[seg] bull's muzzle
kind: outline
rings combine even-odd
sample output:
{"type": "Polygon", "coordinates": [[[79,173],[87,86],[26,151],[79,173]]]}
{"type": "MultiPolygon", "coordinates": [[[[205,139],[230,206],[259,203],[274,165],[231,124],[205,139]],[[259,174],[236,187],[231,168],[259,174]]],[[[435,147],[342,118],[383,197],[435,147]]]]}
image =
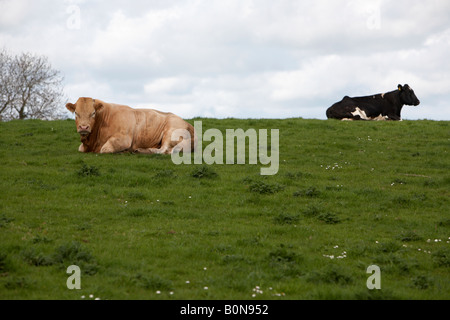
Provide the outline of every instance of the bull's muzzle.
{"type": "Polygon", "coordinates": [[[91,130],[90,132],[90,127],[89,125],[85,126],[80,125],[79,127],[78,125],[78,129],[77,131],[80,135],[85,136],[89,134],[90,134],[91,130]]]}

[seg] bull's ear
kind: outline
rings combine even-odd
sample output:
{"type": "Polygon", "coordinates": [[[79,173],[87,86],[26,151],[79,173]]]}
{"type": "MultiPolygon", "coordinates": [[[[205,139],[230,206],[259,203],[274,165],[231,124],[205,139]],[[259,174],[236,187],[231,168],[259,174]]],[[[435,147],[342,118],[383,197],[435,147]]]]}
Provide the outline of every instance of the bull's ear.
{"type": "Polygon", "coordinates": [[[96,111],[100,111],[103,107],[103,103],[100,101],[95,101],[94,99],[94,108],[96,111]]]}
{"type": "Polygon", "coordinates": [[[398,84],[398,90],[401,91],[402,89],[402,88],[401,84],[398,84]]]}
{"type": "Polygon", "coordinates": [[[73,113],[74,111],[75,113],[75,105],[71,103],[67,103],[66,106],[66,107],[69,111],[73,113]]]}

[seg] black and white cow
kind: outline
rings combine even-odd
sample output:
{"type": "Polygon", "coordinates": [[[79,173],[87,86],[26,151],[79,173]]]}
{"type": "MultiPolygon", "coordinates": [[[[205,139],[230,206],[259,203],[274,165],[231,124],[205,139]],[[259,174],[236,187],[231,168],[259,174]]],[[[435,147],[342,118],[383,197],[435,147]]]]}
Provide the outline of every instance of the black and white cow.
{"type": "Polygon", "coordinates": [[[401,86],[399,83],[397,90],[385,93],[361,97],[350,97],[346,96],[340,101],[332,105],[326,112],[327,117],[344,120],[401,120],[401,115],[400,115],[403,105],[412,105],[417,106],[420,102],[408,84],[401,86]]]}

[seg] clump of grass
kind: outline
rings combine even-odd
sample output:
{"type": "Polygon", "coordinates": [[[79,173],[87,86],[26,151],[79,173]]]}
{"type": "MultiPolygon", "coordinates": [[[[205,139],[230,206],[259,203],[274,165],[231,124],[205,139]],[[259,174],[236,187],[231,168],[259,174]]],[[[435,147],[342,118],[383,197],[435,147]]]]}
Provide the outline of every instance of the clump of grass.
{"type": "Polygon", "coordinates": [[[93,176],[99,176],[100,174],[100,173],[99,169],[95,166],[89,166],[84,163],[83,163],[81,168],[77,171],[78,176],[84,177],[93,176]]]}
{"type": "Polygon", "coordinates": [[[7,269],[6,265],[7,267],[7,255],[4,253],[0,253],[0,272],[2,272],[6,270],[7,269]]]}
{"type": "Polygon", "coordinates": [[[433,253],[433,259],[435,263],[439,266],[448,267],[450,266],[450,249],[444,248],[442,248],[433,253]]]}
{"type": "Polygon", "coordinates": [[[401,207],[409,207],[412,203],[412,202],[411,198],[403,195],[402,195],[395,197],[392,201],[394,205],[401,207]]]}
{"type": "Polygon", "coordinates": [[[305,190],[299,190],[293,193],[293,196],[296,197],[309,197],[314,198],[312,197],[317,197],[320,195],[320,191],[315,187],[309,187],[309,188],[305,190]]]}
{"type": "Polygon", "coordinates": [[[284,263],[291,262],[297,262],[300,260],[300,256],[295,252],[291,250],[288,250],[285,245],[280,245],[280,247],[270,252],[269,251],[268,257],[271,262],[280,262],[284,263]]]}
{"type": "Polygon", "coordinates": [[[70,243],[62,245],[55,249],[54,254],[45,255],[33,248],[30,248],[22,251],[22,256],[26,263],[33,266],[42,266],[59,265],[62,267],[66,267],[70,265],[77,265],[81,267],[84,274],[94,274],[98,271],[98,266],[90,252],[83,248],[80,243],[74,241],[70,243]]]}
{"type": "Polygon", "coordinates": [[[222,259],[223,263],[226,264],[238,263],[242,262],[246,262],[246,260],[244,256],[237,254],[232,254],[230,255],[225,255],[222,259]]]}
{"type": "Polygon", "coordinates": [[[322,213],[317,216],[318,220],[325,222],[327,224],[336,224],[341,222],[341,220],[335,213],[329,212],[325,212],[323,213],[322,213]]]}
{"type": "Polygon", "coordinates": [[[341,285],[346,285],[352,283],[352,274],[342,267],[334,264],[330,264],[318,271],[312,271],[307,277],[307,281],[315,283],[329,283],[327,284],[333,283],[341,285]]]}
{"type": "Polygon", "coordinates": [[[173,170],[169,169],[165,169],[167,170],[161,170],[157,172],[153,175],[153,178],[158,179],[162,179],[175,178],[176,176],[176,175],[173,170]]]}
{"type": "Polygon", "coordinates": [[[4,227],[10,222],[14,220],[14,218],[11,218],[7,217],[3,214],[1,215],[0,216],[0,228],[4,227]]]}
{"type": "Polygon", "coordinates": [[[74,264],[81,262],[89,262],[93,260],[92,256],[89,252],[85,250],[79,242],[74,241],[67,244],[62,245],[56,249],[54,258],[56,262],[62,263],[68,261],[74,264]]]}
{"type": "Polygon", "coordinates": [[[355,293],[354,298],[358,300],[398,300],[401,298],[395,294],[392,290],[388,289],[382,288],[382,290],[371,290],[367,289],[359,291],[355,293]]]}
{"type": "Polygon", "coordinates": [[[303,261],[303,256],[299,254],[290,248],[285,246],[282,243],[279,247],[269,252],[267,258],[271,267],[275,273],[275,278],[280,279],[293,277],[301,275],[302,271],[299,265],[299,263],[303,261]]]}
{"type": "Polygon", "coordinates": [[[211,167],[206,165],[201,165],[203,166],[197,167],[191,172],[191,175],[192,177],[201,179],[202,178],[214,178],[218,176],[218,175],[211,167]]]}
{"type": "Polygon", "coordinates": [[[141,192],[136,191],[132,191],[127,193],[127,198],[130,199],[141,200],[145,200],[146,198],[145,194],[141,192]]]}
{"type": "Polygon", "coordinates": [[[410,230],[402,232],[399,236],[398,234],[397,238],[400,240],[404,242],[408,242],[421,240],[423,238],[414,231],[410,230]]]}
{"type": "Polygon", "coordinates": [[[402,179],[397,178],[393,180],[393,183],[398,184],[402,184],[402,185],[406,184],[406,181],[402,179]]]}
{"type": "Polygon", "coordinates": [[[4,287],[7,289],[28,289],[32,287],[37,282],[35,281],[25,277],[11,277],[5,282],[4,287]]]}
{"type": "Polygon", "coordinates": [[[446,227],[450,227],[450,219],[444,219],[438,222],[439,227],[440,226],[446,227]]]}
{"type": "Polygon", "coordinates": [[[277,183],[269,183],[259,180],[255,181],[251,181],[249,186],[249,190],[256,193],[263,194],[273,194],[280,191],[284,189],[284,186],[277,183]]]}
{"type": "Polygon", "coordinates": [[[341,220],[337,214],[332,212],[327,211],[323,211],[323,209],[314,205],[309,205],[303,210],[302,214],[306,217],[312,217],[318,219],[318,220],[326,223],[327,224],[336,224],[341,222],[341,220]]]}
{"type": "Polygon", "coordinates": [[[415,277],[414,277],[411,282],[412,286],[418,289],[424,290],[429,288],[429,287],[433,286],[433,282],[432,279],[424,275],[419,275],[415,277]]]}
{"type": "Polygon", "coordinates": [[[147,276],[141,273],[138,273],[137,275],[132,278],[132,282],[137,285],[146,289],[157,290],[172,290],[173,286],[171,281],[163,278],[158,275],[155,275],[147,276]]]}
{"type": "Polygon", "coordinates": [[[384,253],[393,253],[397,251],[401,248],[401,245],[399,243],[392,241],[388,242],[380,243],[379,251],[380,251],[384,253]]]}
{"type": "Polygon", "coordinates": [[[48,243],[52,242],[52,240],[44,236],[38,235],[36,236],[32,239],[32,243],[36,244],[37,243],[48,243]]]}
{"type": "Polygon", "coordinates": [[[83,222],[81,223],[74,228],[79,231],[84,231],[89,230],[93,227],[92,226],[90,223],[86,222],[83,222]]]}
{"type": "Polygon", "coordinates": [[[399,253],[387,252],[383,251],[383,254],[380,254],[375,257],[375,262],[380,265],[383,265],[386,272],[392,273],[396,272],[401,275],[404,275],[410,273],[419,267],[419,265],[416,259],[412,259],[404,257],[399,253]]]}
{"type": "Polygon", "coordinates": [[[129,216],[136,217],[140,217],[150,215],[153,211],[154,210],[140,207],[138,208],[137,208],[127,211],[127,215],[129,216]]]}
{"type": "Polygon", "coordinates": [[[30,248],[23,251],[22,252],[23,259],[24,259],[27,264],[34,266],[48,266],[53,264],[54,263],[53,259],[49,256],[44,256],[41,252],[37,252],[34,248],[30,248]]]}
{"type": "Polygon", "coordinates": [[[295,214],[281,213],[273,219],[275,223],[280,224],[294,224],[298,222],[299,220],[299,215],[297,214],[295,214]]]}
{"type": "Polygon", "coordinates": [[[56,249],[54,254],[52,258],[55,264],[59,264],[62,266],[66,267],[69,265],[78,265],[81,269],[84,274],[92,275],[98,272],[98,266],[94,258],[91,253],[82,246],[79,242],[74,241],[69,243],[62,245],[56,249]]]}
{"type": "Polygon", "coordinates": [[[318,216],[321,212],[321,209],[318,207],[314,205],[310,205],[305,208],[305,209],[302,213],[304,216],[309,217],[314,217],[318,216]]]}
{"type": "Polygon", "coordinates": [[[299,172],[288,172],[284,175],[288,178],[291,179],[297,179],[307,177],[311,177],[311,175],[310,173],[306,173],[298,171],[299,172]]]}

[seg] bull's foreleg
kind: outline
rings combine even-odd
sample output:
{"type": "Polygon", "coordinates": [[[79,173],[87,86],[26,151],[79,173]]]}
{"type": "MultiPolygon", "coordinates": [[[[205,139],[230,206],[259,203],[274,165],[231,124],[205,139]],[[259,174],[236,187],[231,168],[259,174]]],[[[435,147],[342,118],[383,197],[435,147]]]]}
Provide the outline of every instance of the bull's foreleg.
{"type": "Polygon", "coordinates": [[[134,150],[135,153],[150,154],[167,154],[171,152],[168,152],[167,148],[160,147],[162,148],[138,148],[134,150]]]}
{"type": "Polygon", "coordinates": [[[122,136],[114,136],[108,139],[108,140],[102,147],[100,151],[100,153],[117,153],[129,150],[130,146],[131,148],[132,139],[128,136],[120,135],[122,136]]]}
{"type": "Polygon", "coordinates": [[[79,147],[78,151],[81,152],[87,152],[87,148],[85,146],[83,142],[79,147]]]}

